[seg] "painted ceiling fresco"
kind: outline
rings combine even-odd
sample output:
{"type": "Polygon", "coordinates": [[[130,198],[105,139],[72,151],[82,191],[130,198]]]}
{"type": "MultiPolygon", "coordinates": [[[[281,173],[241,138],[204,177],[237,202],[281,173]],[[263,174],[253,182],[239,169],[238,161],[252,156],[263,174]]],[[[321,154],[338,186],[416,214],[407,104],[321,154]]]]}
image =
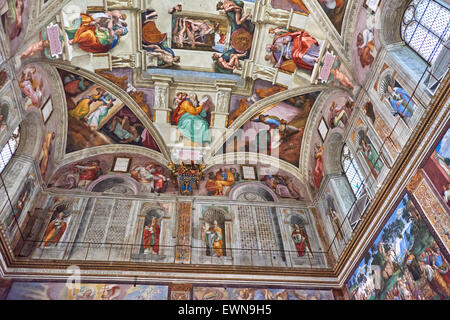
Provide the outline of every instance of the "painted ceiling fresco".
{"type": "Polygon", "coordinates": [[[225,152],[253,152],[265,154],[277,157],[294,165],[298,166],[303,134],[307,120],[318,94],[319,93],[312,93],[304,95],[293,97],[279,103],[269,106],[262,111],[255,115],[241,127],[240,131],[228,141],[224,148],[225,152]]]}
{"type": "MultiPolygon", "coordinates": [[[[344,131],[353,114],[351,105],[368,76],[380,46],[375,27],[375,13],[362,7],[358,9],[357,30],[353,33],[351,53],[353,64],[342,54],[343,44],[328,35],[336,31],[341,34],[346,25],[345,18],[348,1],[318,1],[314,6],[300,0],[212,1],[147,1],[143,4],[111,0],[106,7],[100,0],[69,1],[45,22],[44,26],[26,35],[26,46],[20,46],[30,24],[28,0],[1,3],[2,23],[8,36],[10,55],[16,55],[18,83],[29,112],[41,113],[45,128],[43,148],[40,157],[41,175],[49,185],[69,189],[87,185],[111,170],[116,160],[107,153],[94,161],[103,150],[131,150],[137,157],[124,172],[140,184],[150,180],[157,186],[149,189],[163,193],[171,189],[169,164],[194,163],[206,166],[214,158],[236,154],[254,154],[265,156],[257,161],[255,182],[268,187],[282,199],[310,200],[311,194],[317,192],[324,174],[322,155],[325,138],[317,134],[323,126],[316,115],[321,114],[327,130],[344,131]],[[277,167],[281,164],[283,173],[258,173],[263,166],[277,167]],[[332,87],[335,93],[328,100],[319,98],[332,87]],[[334,27],[322,28],[321,18],[334,27]],[[147,157],[145,161],[138,157],[140,151],[147,157]],[[157,163],[161,168],[155,168],[148,163],[157,163]],[[72,164],[68,169],[66,159],[72,164]]],[[[217,171],[214,166],[204,173],[197,194],[224,197],[240,180],[237,173],[242,173],[242,166],[234,164],[217,171]]],[[[37,10],[49,10],[54,4],[44,2],[37,10]]]]}
{"type": "Polygon", "coordinates": [[[110,144],[130,144],[144,147],[158,151],[158,146],[149,132],[133,112],[121,101],[103,88],[88,80],[81,76],[62,70],[60,70],[60,75],[63,82],[68,114],[68,137],[66,151],[71,152],[81,150],[85,148],[110,144]]]}
{"type": "Polygon", "coordinates": [[[0,199],[6,209],[0,212],[0,223],[17,256],[25,259],[94,261],[95,268],[103,263],[172,265],[199,268],[195,284],[104,283],[94,278],[73,289],[60,282],[14,282],[7,299],[122,300],[186,299],[205,300],[309,300],[332,299],[338,290],[308,290],[306,284],[321,278],[321,289],[344,283],[351,299],[436,300],[450,298],[448,265],[450,184],[449,124],[443,125],[440,106],[428,113],[434,97],[409,78],[424,62],[399,63],[404,47],[395,45],[384,48],[388,0],[126,0],[0,0],[0,143],[8,140],[11,162],[3,166],[0,199]],[[426,137],[428,152],[421,158],[415,150],[408,167],[418,166],[417,172],[405,172],[412,180],[403,182],[406,189],[393,190],[384,182],[406,166],[404,146],[411,146],[414,134],[426,137]],[[243,280],[239,270],[270,267],[271,271],[254,280],[271,286],[226,286],[243,280]],[[220,272],[208,273],[217,265],[234,276],[216,286],[220,272]],[[433,117],[439,119],[425,135],[424,125],[433,117]],[[9,142],[23,139],[15,156],[9,142]],[[306,269],[310,275],[299,282],[306,287],[293,288],[306,269]],[[2,197],[9,182],[14,186],[11,196],[2,197]],[[29,241],[32,245],[21,243],[18,228],[29,241]],[[396,203],[380,206],[384,196],[396,203]],[[371,203],[385,209],[376,213],[371,203]],[[279,276],[271,268],[283,268],[279,276]],[[343,256],[352,259],[341,265],[343,256]],[[355,243],[359,249],[349,254],[355,243]],[[289,283],[289,289],[276,283],[289,283]]]}

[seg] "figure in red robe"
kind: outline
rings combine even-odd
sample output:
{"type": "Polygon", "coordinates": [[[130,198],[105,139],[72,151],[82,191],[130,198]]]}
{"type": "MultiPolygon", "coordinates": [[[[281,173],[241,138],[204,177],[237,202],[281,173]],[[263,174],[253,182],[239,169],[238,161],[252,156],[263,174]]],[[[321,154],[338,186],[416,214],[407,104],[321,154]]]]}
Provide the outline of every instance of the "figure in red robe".
{"type": "Polygon", "coordinates": [[[316,146],[315,157],[316,163],[315,161],[314,176],[314,180],[316,188],[319,188],[323,177],[324,166],[323,165],[323,146],[316,146]]]}
{"type": "Polygon", "coordinates": [[[299,225],[295,224],[294,229],[291,235],[292,240],[294,241],[297,252],[299,257],[303,257],[305,255],[306,251],[306,246],[312,255],[312,251],[310,245],[308,236],[305,230],[301,229],[299,225]]]}
{"type": "Polygon", "coordinates": [[[102,173],[101,167],[100,166],[100,162],[97,160],[92,160],[94,161],[89,161],[86,165],[80,164],[76,164],[75,167],[79,174],[78,187],[84,187],[88,185],[90,183],[98,178],[102,173]]]}
{"type": "Polygon", "coordinates": [[[155,254],[159,254],[159,244],[160,228],[157,222],[157,221],[156,217],[153,217],[151,223],[147,226],[144,227],[143,241],[144,249],[144,253],[150,253],[150,247],[152,250],[155,254]]]}
{"type": "Polygon", "coordinates": [[[175,97],[174,102],[174,106],[175,108],[173,112],[172,113],[171,120],[172,124],[177,125],[180,118],[183,114],[184,113],[180,113],[180,107],[183,102],[187,99],[187,93],[179,92],[178,92],[175,97]]]}
{"type": "Polygon", "coordinates": [[[47,228],[44,236],[44,240],[43,247],[47,247],[50,245],[56,245],[64,234],[67,227],[67,223],[64,220],[65,216],[64,212],[60,212],[57,217],[57,218],[50,222],[47,228]]]}
{"type": "Polygon", "coordinates": [[[268,49],[272,54],[276,62],[275,67],[283,69],[287,62],[293,61],[298,68],[311,71],[318,60],[320,52],[320,45],[315,38],[305,31],[301,31],[297,32],[290,32],[282,34],[274,39],[273,45],[269,46],[268,49]]]}
{"type": "MultiPolygon", "coordinates": [[[[119,43],[120,37],[127,34],[128,30],[123,22],[114,24],[114,21],[110,15],[107,27],[100,27],[94,16],[82,13],[81,12],[81,17],[75,20],[71,26],[65,29],[68,36],[70,45],[78,44],[79,48],[85,52],[94,53],[106,53],[115,47],[119,43]]],[[[102,17],[104,16],[108,17],[105,13],[102,17]]]]}

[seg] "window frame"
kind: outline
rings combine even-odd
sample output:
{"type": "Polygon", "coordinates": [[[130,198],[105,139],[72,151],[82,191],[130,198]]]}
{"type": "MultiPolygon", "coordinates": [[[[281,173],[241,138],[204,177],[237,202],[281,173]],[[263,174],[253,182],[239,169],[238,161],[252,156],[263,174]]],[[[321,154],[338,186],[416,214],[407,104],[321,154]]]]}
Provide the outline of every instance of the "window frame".
{"type": "Polygon", "coordinates": [[[404,11],[402,15],[400,27],[400,34],[402,41],[426,63],[431,66],[439,55],[438,50],[442,45],[441,51],[445,49],[450,50],[445,45],[446,41],[444,36],[450,37],[450,23],[448,22],[446,27],[445,27],[439,36],[433,28],[434,22],[439,15],[441,9],[446,9],[450,14],[450,5],[438,0],[417,0],[420,2],[427,1],[427,6],[418,21],[415,14],[418,6],[412,2],[415,0],[411,0],[404,11]],[[431,2],[435,3],[441,7],[437,13],[433,18],[433,22],[431,28],[427,27],[422,21],[431,2]],[[421,49],[428,38],[429,34],[437,40],[436,44],[428,55],[428,59],[422,54],[421,49]],[[418,51],[410,44],[419,28],[426,32],[418,51]],[[417,25],[411,36],[409,41],[406,40],[406,31],[410,24],[414,24],[415,22],[417,25]],[[405,23],[405,15],[410,8],[413,8],[413,16],[408,23],[405,23]]]}
{"type": "Polygon", "coordinates": [[[342,148],[341,151],[340,161],[343,172],[350,186],[352,191],[355,196],[359,193],[364,183],[365,182],[364,177],[358,164],[356,158],[347,144],[345,143],[342,148]],[[346,148],[347,148],[350,159],[349,165],[345,169],[344,162],[345,158],[345,154],[344,152],[346,148]],[[348,174],[347,174],[350,167],[353,167],[354,172],[355,170],[355,174],[353,177],[351,181],[350,180],[348,174]],[[357,177],[359,181],[359,185],[358,188],[354,187],[352,183],[355,179],[357,177]]]}
{"type": "Polygon", "coordinates": [[[14,156],[18,148],[19,147],[21,134],[20,133],[20,126],[18,126],[13,132],[5,144],[2,148],[0,152],[0,174],[3,174],[4,171],[8,166],[11,160],[14,156]]]}

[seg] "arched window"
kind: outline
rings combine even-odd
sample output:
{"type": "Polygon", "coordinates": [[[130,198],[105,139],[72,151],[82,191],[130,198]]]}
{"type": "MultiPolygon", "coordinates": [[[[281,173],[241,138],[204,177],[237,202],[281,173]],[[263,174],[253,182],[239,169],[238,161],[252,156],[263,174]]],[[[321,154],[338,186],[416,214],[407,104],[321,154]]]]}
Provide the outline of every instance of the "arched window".
{"type": "Polygon", "coordinates": [[[425,60],[432,65],[435,61],[444,47],[448,50],[446,43],[450,35],[450,14],[449,5],[441,0],[413,0],[404,12],[401,29],[402,37],[406,44],[419,54],[425,60]]]}
{"type": "Polygon", "coordinates": [[[15,152],[16,151],[20,141],[20,131],[19,127],[17,127],[8,141],[2,149],[1,151],[0,158],[0,174],[4,169],[7,165],[13,156],[15,152]]]}
{"type": "Polygon", "coordinates": [[[347,145],[344,145],[341,155],[341,160],[342,166],[348,181],[355,195],[357,194],[363,183],[363,177],[359,168],[350,150],[347,145]]]}

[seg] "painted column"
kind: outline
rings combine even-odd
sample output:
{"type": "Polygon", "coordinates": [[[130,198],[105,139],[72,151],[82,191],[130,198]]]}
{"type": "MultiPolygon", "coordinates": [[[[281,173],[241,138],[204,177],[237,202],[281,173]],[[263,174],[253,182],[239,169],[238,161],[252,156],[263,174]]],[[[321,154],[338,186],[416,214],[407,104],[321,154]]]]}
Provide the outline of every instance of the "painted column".
{"type": "Polygon", "coordinates": [[[217,97],[215,109],[211,114],[212,116],[211,126],[217,129],[223,129],[227,127],[229,106],[231,97],[232,90],[232,86],[234,86],[235,82],[230,83],[224,82],[216,82],[217,93],[217,97]]]}
{"type": "Polygon", "coordinates": [[[232,245],[231,234],[231,230],[232,220],[225,220],[225,231],[226,237],[225,241],[226,245],[226,256],[229,258],[233,257],[232,256],[232,248],[231,250],[232,245]]]}
{"type": "Polygon", "coordinates": [[[138,216],[135,230],[136,230],[135,238],[133,244],[131,257],[135,257],[139,256],[140,250],[140,245],[142,242],[142,233],[144,226],[145,218],[145,214],[140,213],[138,216]]]}
{"type": "Polygon", "coordinates": [[[189,202],[182,202],[178,204],[178,218],[177,225],[178,223],[177,238],[177,244],[175,254],[175,263],[181,263],[183,264],[190,263],[191,253],[191,210],[192,204],[189,202]]]}
{"type": "Polygon", "coordinates": [[[153,122],[157,123],[161,123],[165,124],[170,123],[169,119],[170,119],[171,110],[169,107],[169,87],[172,81],[172,77],[163,77],[153,76],[151,80],[154,80],[155,87],[155,91],[153,113],[153,122]]]}

